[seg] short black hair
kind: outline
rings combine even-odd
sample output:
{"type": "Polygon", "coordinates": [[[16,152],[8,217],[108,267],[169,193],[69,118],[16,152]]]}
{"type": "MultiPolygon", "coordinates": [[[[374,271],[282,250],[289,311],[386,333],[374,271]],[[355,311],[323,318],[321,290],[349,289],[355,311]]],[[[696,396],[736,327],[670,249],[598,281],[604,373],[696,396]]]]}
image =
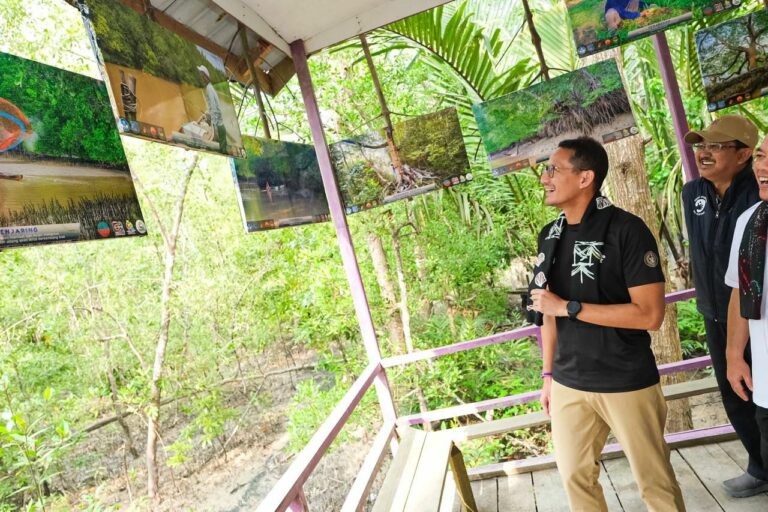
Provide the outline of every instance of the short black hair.
{"type": "Polygon", "coordinates": [[[592,170],[595,174],[594,184],[595,184],[594,192],[599,192],[602,185],[607,175],[609,165],[608,156],[603,146],[596,140],[590,137],[583,136],[575,139],[567,139],[559,142],[558,147],[565,149],[572,150],[574,153],[570,160],[571,165],[580,170],[592,170]]]}

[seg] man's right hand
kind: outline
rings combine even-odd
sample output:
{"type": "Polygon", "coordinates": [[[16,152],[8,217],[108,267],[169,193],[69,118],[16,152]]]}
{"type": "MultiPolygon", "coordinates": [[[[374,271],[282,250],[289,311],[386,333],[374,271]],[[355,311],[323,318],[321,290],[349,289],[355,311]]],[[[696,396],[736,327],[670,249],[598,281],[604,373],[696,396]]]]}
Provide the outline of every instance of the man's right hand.
{"type": "Polygon", "coordinates": [[[743,357],[738,358],[729,358],[727,361],[727,378],[734,392],[744,401],[749,401],[749,397],[744,386],[744,383],[751,392],[753,390],[753,386],[750,367],[746,362],[743,357]]]}
{"type": "Polygon", "coordinates": [[[545,412],[547,416],[550,416],[551,385],[552,381],[552,377],[544,377],[544,383],[542,388],[541,393],[540,401],[545,412]]]}

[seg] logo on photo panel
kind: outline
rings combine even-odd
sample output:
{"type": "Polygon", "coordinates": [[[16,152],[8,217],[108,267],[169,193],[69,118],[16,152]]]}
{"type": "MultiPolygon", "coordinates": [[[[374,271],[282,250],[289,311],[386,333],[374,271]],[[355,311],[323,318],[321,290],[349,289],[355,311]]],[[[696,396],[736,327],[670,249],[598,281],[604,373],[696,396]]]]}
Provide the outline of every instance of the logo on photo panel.
{"type": "Polygon", "coordinates": [[[699,216],[703,215],[706,207],[707,202],[707,198],[703,195],[695,198],[694,201],[694,207],[693,211],[695,215],[699,216]]]}
{"type": "Polygon", "coordinates": [[[605,258],[602,251],[603,242],[593,242],[577,241],[574,244],[573,261],[571,276],[579,275],[581,284],[584,282],[584,277],[595,280],[594,266],[602,262],[605,258]]]}

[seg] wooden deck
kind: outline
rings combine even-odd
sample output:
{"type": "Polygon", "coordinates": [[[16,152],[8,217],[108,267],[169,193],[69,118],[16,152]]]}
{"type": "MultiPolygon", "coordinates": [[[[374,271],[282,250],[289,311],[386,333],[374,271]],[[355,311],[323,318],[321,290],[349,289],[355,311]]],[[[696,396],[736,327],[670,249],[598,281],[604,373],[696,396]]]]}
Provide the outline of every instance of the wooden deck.
{"type": "MultiPolygon", "coordinates": [[[[727,496],[721,486],[721,480],[740,475],[747,463],[746,453],[738,440],[680,448],[672,451],[671,459],[689,512],[768,512],[768,492],[753,497],[737,499],[727,496]]],[[[480,512],[568,512],[567,499],[556,468],[477,481],[472,483],[475,498],[480,512]]],[[[610,511],[647,511],[641,499],[626,459],[622,457],[603,461],[600,479],[610,511]]],[[[461,511],[455,498],[453,504],[447,503],[443,510],[461,511]]]]}

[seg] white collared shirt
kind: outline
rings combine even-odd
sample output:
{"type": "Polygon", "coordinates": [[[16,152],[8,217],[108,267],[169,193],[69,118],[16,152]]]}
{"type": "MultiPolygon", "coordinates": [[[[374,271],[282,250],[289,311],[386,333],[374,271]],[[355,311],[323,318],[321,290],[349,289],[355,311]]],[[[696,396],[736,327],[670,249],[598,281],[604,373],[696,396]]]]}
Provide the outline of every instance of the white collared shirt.
{"type": "MultiPolygon", "coordinates": [[[[760,309],[760,319],[756,320],[749,319],[749,328],[752,358],[753,402],[763,408],[768,408],[768,303],[764,292],[760,309]]],[[[737,221],[731,248],[728,267],[725,277],[725,284],[733,288],[739,288],[738,269],[738,260],[739,250],[746,226],[750,218],[761,202],[758,202],[741,214],[737,221]]],[[[768,264],[766,264],[763,280],[764,288],[768,283],[768,264]]]]}

